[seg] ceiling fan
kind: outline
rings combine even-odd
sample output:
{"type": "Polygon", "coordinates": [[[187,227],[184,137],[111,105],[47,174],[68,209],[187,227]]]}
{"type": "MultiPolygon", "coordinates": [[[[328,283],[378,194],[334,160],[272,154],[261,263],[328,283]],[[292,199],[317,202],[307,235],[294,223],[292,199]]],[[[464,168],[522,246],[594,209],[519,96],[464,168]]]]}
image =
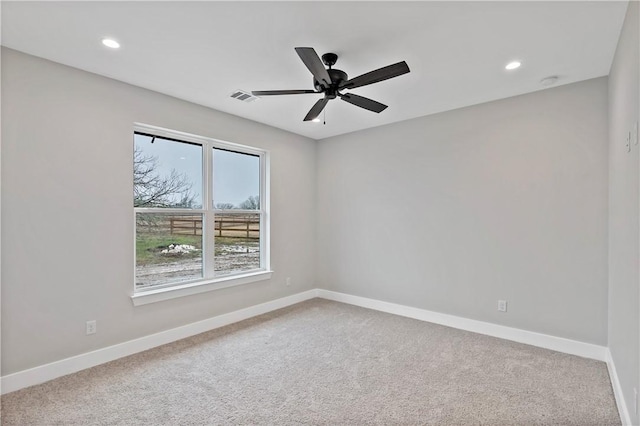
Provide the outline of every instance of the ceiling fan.
{"type": "Polygon", "coordinates": [[[313,75],[313,84],[316,90],[282,90],[252,91],[253,96],[301,94],[318,94],[323,93],[324,97],[316,102],[303,120],[310,121],[318,117],[329,101],[338,97],[347,102],[362,108],[378,113],[382,112],[388,106],[371,99],[353,94],[344,94],[339,91],[353,89],[399,76],[410,71],[405,61],[400,62],[360,75],[350,80],[344,71],[331,68],[337,62],[338,56],[334,53],[327,53],[323,55],[321,60],[314,49],[309,47],[296,47],[295,50],[305,65],[313,75]],[[323,63],[328,66],[328,70],[324,67],[323,63]]]}

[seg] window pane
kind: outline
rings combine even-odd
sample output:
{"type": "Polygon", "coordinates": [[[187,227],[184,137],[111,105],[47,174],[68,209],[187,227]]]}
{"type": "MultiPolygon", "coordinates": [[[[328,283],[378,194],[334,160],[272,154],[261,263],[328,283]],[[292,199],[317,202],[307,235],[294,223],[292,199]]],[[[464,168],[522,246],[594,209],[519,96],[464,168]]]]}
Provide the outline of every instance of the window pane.
{"type": "Polygon", "coordinates": [[[215,215],[215,276],[226,275],[251,270],[260,269],[260,213],[242,214],[225,213],[215,215]]]}
{"type": "Polygon", "coordinates": [[[202,176],[202,145],[181,142],[135,133],[134,138],[134,207],[202,208],[203,203],[202,176]]]}
{"type": "Polygon", "coordinates": [[[239,209],[256,210],[260,209],[259,203],[260,185],[260,160],[259,156],[218,149],[214,149],[214,186],[213,191],[214,205],[215,209],[239,209]]]}
{"type": "Polygon", "coordinates": [[[163,284],[174,283],[202,278],[203,274],[202,249],[202,214],[158,214],[136,213],[136,289],[138,290],[163,284]]]}

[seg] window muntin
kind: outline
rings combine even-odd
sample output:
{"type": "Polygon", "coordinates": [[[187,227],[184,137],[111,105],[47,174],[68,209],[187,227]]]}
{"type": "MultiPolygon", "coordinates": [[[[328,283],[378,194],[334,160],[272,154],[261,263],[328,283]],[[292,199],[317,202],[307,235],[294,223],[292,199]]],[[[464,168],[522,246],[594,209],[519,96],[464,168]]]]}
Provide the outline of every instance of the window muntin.
{"type": "Polygon", "coordinates": [[[210,283],[217,278],[228,278],[237,275],[268,270],[265,197],[266,189],[266,153],[256,149],[167,130],[136,126],[134,138],[134,207],[136,218],[136,267],[135,292],[185,284],[210,283]],[[150,197],[153,188],[140,187],[148,181],[161,183],[174,192],[161,197],[150,197]],[[146,164],[137,164],[144,160],[156,168],[150,172],[146,164]],[[215,195],[220,195],[224,201],[218,203],[215,195]],[[148,178],[145,182],[140,176],[148,178]]]}

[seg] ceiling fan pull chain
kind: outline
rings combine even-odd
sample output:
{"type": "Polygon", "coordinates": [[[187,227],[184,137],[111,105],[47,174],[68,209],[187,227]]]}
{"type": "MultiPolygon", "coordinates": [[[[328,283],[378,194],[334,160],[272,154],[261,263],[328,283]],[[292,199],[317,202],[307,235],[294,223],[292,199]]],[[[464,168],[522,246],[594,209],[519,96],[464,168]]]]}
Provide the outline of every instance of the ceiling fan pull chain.
{"type": "MultiPolygon", "coordinates": [[[[313,76],[313,85],[316,90],[280,90],[252,91],[251,95],[258,96],[304,94],[324,94],[324,97],[318,100],[304,118],[303,121],[313,121],[318,122],[320,113],[324,110],[329,101],[339,97],[344,101],[361,108],[377,113],[383,112],[388,106],[381,103],[365,97],[353,94],[341,94],[340,90],[349,90],[379,82],[405,74],[411,71],[405,61],[399,62],[364,74],[348,80],[348,75],[342,70],[332,68],[339,56],[334,53],[325,53],[321,59],[312,47],[295,47],[294,49],[304,64],[313,76]]],[[[326,125],[326,111],[324,117],[324,125],[326,125]]]]}

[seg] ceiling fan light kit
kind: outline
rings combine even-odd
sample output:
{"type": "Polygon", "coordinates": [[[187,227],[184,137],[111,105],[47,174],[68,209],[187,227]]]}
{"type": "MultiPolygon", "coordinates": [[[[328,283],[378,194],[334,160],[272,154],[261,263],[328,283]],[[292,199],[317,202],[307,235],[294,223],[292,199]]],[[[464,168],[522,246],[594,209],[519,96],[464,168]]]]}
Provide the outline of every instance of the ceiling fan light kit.
{"type": "Polygon", "coordinates": [[[316,90],[282,90],[252,91],[253,96],[263,96],[297,94],[324,94],[323,98],[317,101],[305,117],[303,121],[312,121],[317,118],[330,100],[338,98],[356,106],[378,113],[382,112],[388,106],[371,99],[350,93],[341,93],[342,90],[349,90],[393,78],[410,72],[407,64],[403,61],[361,75],[350,80],[344,71],[332,68],[337,61],[338,57],[335,53],[327,53],[322,56],[322,61],[313,48],[307,47],[296,47],[295,50],[304,64],[309,70],[313,76],[313,85],[316,90]]]}

